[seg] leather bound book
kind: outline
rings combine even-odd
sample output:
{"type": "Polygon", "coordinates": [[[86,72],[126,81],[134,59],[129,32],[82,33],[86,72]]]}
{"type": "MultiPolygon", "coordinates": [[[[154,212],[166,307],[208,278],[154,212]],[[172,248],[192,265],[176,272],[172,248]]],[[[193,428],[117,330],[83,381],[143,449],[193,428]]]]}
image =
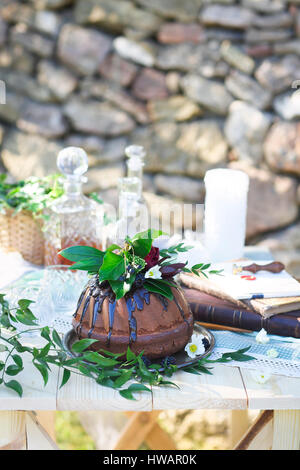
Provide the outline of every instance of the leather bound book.
{"type": "Polygon", "coordinates": [[[278,314],[268,318],[264,318],[263,316],[249,308],[241,308],[227,300],[221,299],[195,289],[183,288],[186,297],[188,301],[195,320],[201,323],[251,331],[259,331],[263,328],[270,334],[300,338],[300,310],[296,310],[291,312],[278,314]]]}

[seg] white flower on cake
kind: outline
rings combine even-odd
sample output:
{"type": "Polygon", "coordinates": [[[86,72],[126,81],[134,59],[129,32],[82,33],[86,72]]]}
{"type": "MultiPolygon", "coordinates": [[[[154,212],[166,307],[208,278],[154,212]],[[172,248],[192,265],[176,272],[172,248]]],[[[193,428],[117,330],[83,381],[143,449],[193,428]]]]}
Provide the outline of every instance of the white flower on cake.
{"type": "Polygon", "coordinates": [[[194,358],[197,356],[205,353],[205,348],[202,341],[203,337],[203,335],[193,334],[195,335],[192,335],[190,343],[189,343],[185,346],[185,350],[188,355],[190,358],[194,358]]]}
{"type": "Polygon", "coordinates": [[[145,273],[145,278],[160,279],[162,278],[162,273],[161,273],[159,265],[156,265],[151,268],[145,273]]]}
{"type": "Polygon", "coordinates": [[[256,342],[260,343],[261,344],[265,344],[269,342],[269,337],[268,339],[266,330],[263,329],[262,328],[256,336],[256,342]]]}
{"type": "Polygon", "coordinates": [[[274,358],[278,357],[279,353],[278,352],[275,348],[272,348],[267,351],[267,355],[272,358],[274,358]]]}

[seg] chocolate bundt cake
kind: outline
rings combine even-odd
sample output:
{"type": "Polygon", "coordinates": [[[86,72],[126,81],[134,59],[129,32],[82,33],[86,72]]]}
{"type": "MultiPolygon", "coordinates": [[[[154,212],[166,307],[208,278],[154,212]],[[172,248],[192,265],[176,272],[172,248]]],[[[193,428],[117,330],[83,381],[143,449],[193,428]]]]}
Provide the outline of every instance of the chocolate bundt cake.
{"type": "Polygon", "coordinates": [[[179,287],[172,287],[173,300],[169,300],[161,295],[147,290],[142,286],[135,286],[123,297],[117,301],[108,281],[100,282],[99,276],[95,275],[90,280],[79,299],[76,311],[73,317],[73,326],[79,339],[90,338],[98,340],[90,348],[94,350],[104,349],[114,353],[126,353],[128,346],[136,354],[142,353],[147,357],[151,359],[161,358],[172,355],[185,347],[193,333],[193,317],[183,293],[179,287]]]}

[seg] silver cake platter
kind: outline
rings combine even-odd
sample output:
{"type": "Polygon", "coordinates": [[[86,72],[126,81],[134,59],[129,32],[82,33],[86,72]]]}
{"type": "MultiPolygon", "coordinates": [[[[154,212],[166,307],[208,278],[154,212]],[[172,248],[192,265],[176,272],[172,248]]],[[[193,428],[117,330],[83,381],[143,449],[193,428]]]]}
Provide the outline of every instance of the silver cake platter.
{"type": "MultiPolygon", "coordinates": [[[[193,334],[201,334],[206,338],[208,346],[203,354],[199,355],[194,358],[190,358],[186,352],[182,350],[172,355],[176,362],[175,364],[179,369],[185,367],[191,366],[201,359],[206,357],[210,355],[215,345],[215,339],[212,333],[208,330],[195,322],[194,327],[193,334]]],[[[63,345],[66,352],[71,358],[75,358],[81,355],[72,352],[72,346],[78,339],[76,333],[73,328],[65,334],[63,338],[63,345]]],[[[153,363],[158,363],[160,360],[153,360],[153,363]]],[[[163,373],[164,369],[163,367],[159,371],[163,373]]],[[[88,361],[82,361],[88,363],[88,361]]]]}

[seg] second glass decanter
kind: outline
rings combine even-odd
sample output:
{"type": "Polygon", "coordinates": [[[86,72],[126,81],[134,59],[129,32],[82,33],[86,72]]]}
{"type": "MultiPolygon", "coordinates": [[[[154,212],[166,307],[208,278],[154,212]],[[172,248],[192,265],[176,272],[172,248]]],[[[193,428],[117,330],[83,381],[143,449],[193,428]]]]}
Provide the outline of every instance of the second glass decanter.
{"type": "Polygon", "coordinates": [[[65,178],[63,182],[64,188],[64,195],[54,201],[50,208],[48,215],[48,220],[45,224],[45,265],[69,264],[73,264],[58,254],[59,251],[70,246],[81,245],[88,245],[97,248],[101,250],[103,243],[103,209],[100,204],[84,195],[82,189],[82,185],[85,180],[83,174],[88,170],[88,160],[86,152],[82,149],[77,147],[67,147],[60,151],[57,158],[57,166],[65,178]]]}

